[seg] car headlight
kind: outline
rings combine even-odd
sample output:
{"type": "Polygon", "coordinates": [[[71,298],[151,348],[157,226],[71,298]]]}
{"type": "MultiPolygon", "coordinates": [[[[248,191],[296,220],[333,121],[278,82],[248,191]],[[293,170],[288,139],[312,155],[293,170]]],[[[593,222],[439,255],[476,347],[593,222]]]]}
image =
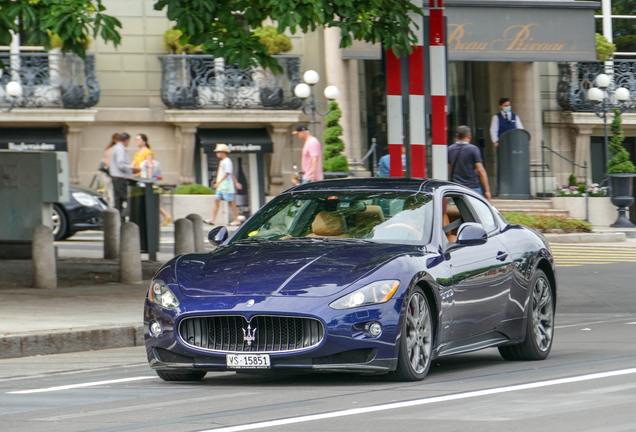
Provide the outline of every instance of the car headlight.
{"type": "Polygon", "coordinates": [[[83,192],[73,192],[72,195],[76,201],[83,205],[88,207],[99,206],[101,207],[100,203],[96,197],[83,192]]]}
{"type": "Polygon", "coordinates": [[[152,281],[148,296],[149,299],[154,303],[165,308],[170,309],[176,309],[179,305],[179,301],[172,292],[162,280],[157,279],[152,281]]]}
{"type": "Polygon", "coordinates": [[[331,308],[338,310],[383,303],[389,300],[395,293],[399,285],[399,281],[395,280],[385,280],[374,282],[347,295],[338,299],[330,304],[331,308]]]}

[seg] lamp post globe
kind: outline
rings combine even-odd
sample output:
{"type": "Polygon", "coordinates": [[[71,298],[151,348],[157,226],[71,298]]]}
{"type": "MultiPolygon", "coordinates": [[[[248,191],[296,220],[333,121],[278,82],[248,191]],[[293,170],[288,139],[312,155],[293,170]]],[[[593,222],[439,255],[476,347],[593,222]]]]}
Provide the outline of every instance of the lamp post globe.
{"type": "Polygon", "coordinates": [[[303,75],[303,81],[308,84],[311,85],[317,84],[319,82],[320,78],[319,74],[316,71],[312,70],[307,70],[303,75]]]}
{"type": "Polygon", "coordinates": [[[13,98],[21,97],[22,93],[22,87],[19,82],[14,81],[10,81],[6,86],[6,91],[9,96],[13,98]]]}
{"type": "Polygon", "coordinates": [[[606,74],[598,74],[595,80],[597,87],[603,88],[607,88],[610,84],[611,80],[609,76],[606,74]]]}
{"type": "Polygon", "coordinates": [[[623,87],[621,87],[616,89],[614,93],[619,102],[624,102],[630,99],[630,93],[628,89],[623,87]]]}
{"type": "Polygon", "coordinates": [[[597,87],[593,87],[589,89],[587,93],[588,99],[594,102],[601,102],[604,98],[604,91],[597,87]]]}
{"type": "Polygon", "coordinates": [[[294,89],[294,93],[297,97],[301,99],[305,99],[309,97],[311,93],[311,89],[309,85],[304,83],[299,83],[301,84],[296,85],[294,89]]]}
{"type": "Polygon", "coordinates": [[[335,86],[329,86],[325,88],[324,93],[325,97],[330,100],[334,100],[337,99],[340,93],[339,89],[335,86]]]}

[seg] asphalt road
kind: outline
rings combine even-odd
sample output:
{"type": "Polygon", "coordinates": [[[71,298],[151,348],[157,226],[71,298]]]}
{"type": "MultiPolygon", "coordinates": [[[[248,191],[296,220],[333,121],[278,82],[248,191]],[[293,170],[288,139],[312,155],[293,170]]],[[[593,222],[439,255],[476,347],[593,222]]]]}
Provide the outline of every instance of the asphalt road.
{"type": "Polygon", "coordinates": [[[164,383],[147,367],[143,347],[18,359],[0,360],[0,428],[1,432],[28,431],[216,431],[262,430],[279,431],[391,431],[395,430],[468,431],[537,431],[617,432],[636,430],[636,292],[632,262],[560,268],[555,342],[550,358],[541,362],[505,362],[494,349],[436,360],[424,382],[396,383],[380,377],[337,374],[321,375],[258,375],[210,372],[201,383],[164,383]]]}

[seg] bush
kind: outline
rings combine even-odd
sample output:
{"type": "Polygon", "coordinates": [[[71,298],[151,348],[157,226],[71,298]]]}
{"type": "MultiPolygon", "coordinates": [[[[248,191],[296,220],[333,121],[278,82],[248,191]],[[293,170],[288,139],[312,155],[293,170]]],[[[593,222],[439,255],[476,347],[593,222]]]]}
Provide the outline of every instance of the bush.
{"type": "Polygon", "coordinates": [[[631,161],[629,152],[622,145],[624,138],[623,131],[621,126],[622,118],[618,109],[614,109],[614,113],[615,117],[611,125],[611,131],[612,137],[609,142],[609,149],[611,158],[607,163],[607,173],[611,174],[622,173],[632,173],[636,172],[636,168],[631,161]]]}
{"type": "Polygon", "coordinates": [[[270,55],[274,55],[291,50],[292,48],[291,40],[286,34],[279,34],[277,28],[274,26],[269,25],[256,29],[253,33],[259,38],[261,43],[266,47],[270,55]]]}
{"type": "Polygon", "coordinates": [[[609,58],[613,57],[614,53],[616,50],[616,45],[609,43],[607,39],[602,35],[596,32],[596,45],[597,57],[599,61],[605,61],[609,58]]]}
{"type": "Polygon", "coordinates": [[[549,230],[559,229],[567,231],[586,232],[592,232],[592,226],[587,222],[577,219],[560,216],[534,215],[530,215],[518,212],[511,212],[503,214],[510,224],[519,224],[524,225],[542,232],[549,230]]]}
{"type": "Polygon", "coordinates": [[[208,195],[215,194],[215,190],[203,185],[197,184],[185,184],[187,185],[182,185],[178,187],[174,190],[174,194],[182,195],[208,195]]]}
{"type": "Polygon", "coordinates": [[[342,127],[338,124],[342,113],[336,101],[329,101],[329,107],[330,111],[326,117],[326,124],[327,128],[323,134],[323,139],[325,146],[323,153],[323,171],[334,171],[349,172],[349,169],[346,157],[340,153],[344,150],[345,143],[339,138],[343,131],[342,127]]]}

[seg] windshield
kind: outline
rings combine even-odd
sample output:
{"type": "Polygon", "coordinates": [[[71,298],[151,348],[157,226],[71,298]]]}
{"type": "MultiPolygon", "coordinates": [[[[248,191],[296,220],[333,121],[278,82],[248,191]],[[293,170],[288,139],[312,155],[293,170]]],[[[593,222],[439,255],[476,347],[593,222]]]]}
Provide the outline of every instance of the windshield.
{"type": "Polygon", "coordinates": [[[429,243],[432,230],[433,212],[432,196],[423,193],[370,191],[359,192],[337,191],[291,193],[278,197],[263,208],[240,229],[232,239],[231,243],[239,241],[282,241],[339,240],[378,241],[396,243],[418,244],[429,243]]]}

